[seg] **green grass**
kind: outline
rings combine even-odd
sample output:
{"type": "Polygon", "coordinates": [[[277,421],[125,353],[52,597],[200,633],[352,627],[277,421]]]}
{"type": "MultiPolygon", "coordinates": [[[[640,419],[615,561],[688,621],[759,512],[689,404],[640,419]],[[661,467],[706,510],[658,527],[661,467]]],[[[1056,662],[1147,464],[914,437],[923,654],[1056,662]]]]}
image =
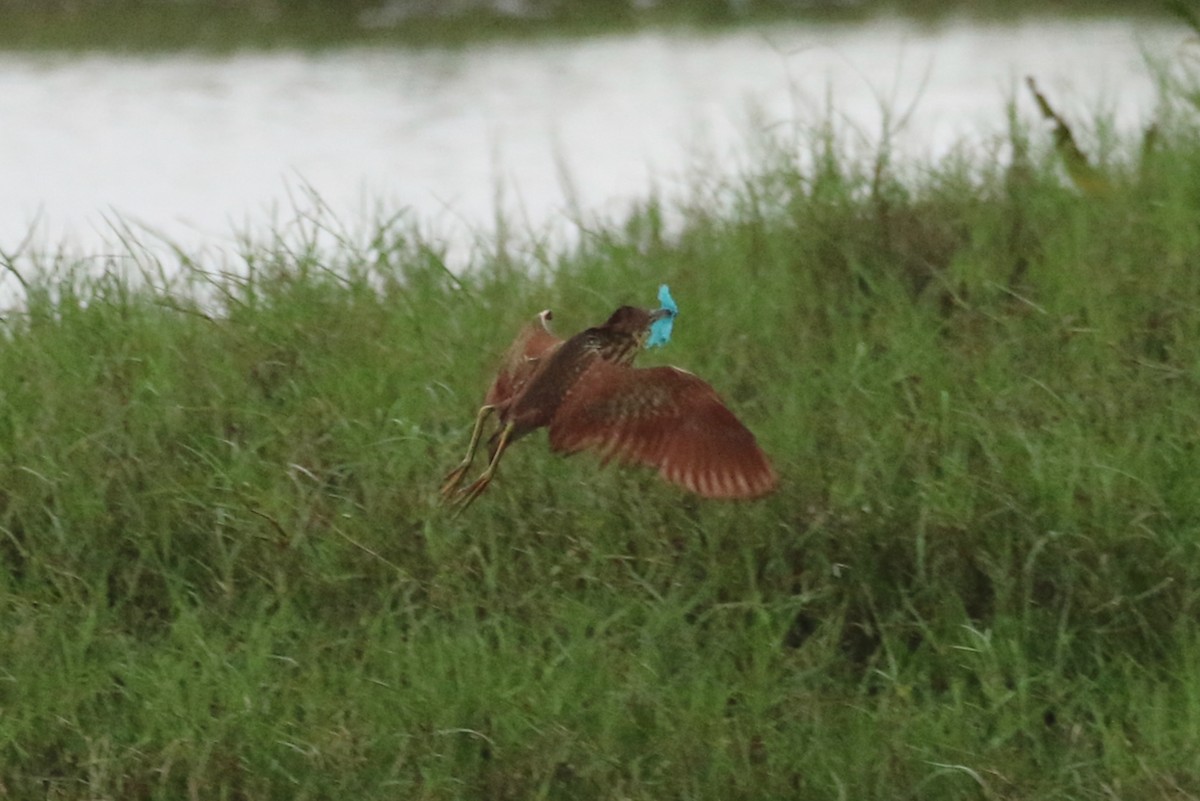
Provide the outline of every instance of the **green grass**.
{"type": "MultiPolygon", "coordinates": [[[[698,189],[671,232],[663,202],[651,199],[622,224],[593,226],[569,252],[492,242],[467,274],[445,270],[438,244],[392,223],[328,252],[315,249],[311,230],[248,246],[232,275],[178,253],[171,283],[97,275],[93,260],[5,258],[26,284],[24,306],[5,315],[0,343],[0,797],[19,799],[478,799],[1184,799],[1200,794],[1200,204],[1200,152],[1183,123],[1144,165],[1112,155],[1110,192],[1091,198],[1072,189],[1049,151],[1010,173],[986,153],[897,175],[854,165],[827,138],[800,139],[815,162],[779,155],[755,175],[698,189]],[[600,470],[591,457],[555,458],[536,435],[514,447],[493,487],[458,520],[435,503],[440,475],[457,462],[493,363],[521,322],[548,305],[565,333],[598,321],[620,302],[650,303],[665,280],[683,307],[671,347],[642,357],[645,365],[669,360],[707,377],[755,431],[783,477],[779,493],[759,503],[725,504],[691,499],[643,471],[600,470]]],[[[155,255],[130,240],[128,257],[154,274],[155,255]]]]}
{"type": "Polygon", "coordinates": [[[663,0],[647,7],[620,0],[525,0],[526,16],[512,16],[477,7],[448,12],[442,3],[414,3],[425,11],[399,21],[375,14],[385,0],[242,0],[238,2],[199,0],[0,0],[0,49],[169,52],[184,48],[216,53],[244,49],[344,47],[349,44],[418,47],[462,46],[483,41],[516,41],[549,36],[573,37],[651,29],[703,30],[741,25],[768,26],[784,22],[859,22],[880,15],[900,15],[932,23],[967,16],[984,20],[1007,19],[1034,14],[1090,16],[1100,15],[1164,16],[1166,4],[1160,0],[1054,0],[1008,0],[999,3],[974,0],[867,0],[857,3],[798,4],[781,0],[663,0]]]}

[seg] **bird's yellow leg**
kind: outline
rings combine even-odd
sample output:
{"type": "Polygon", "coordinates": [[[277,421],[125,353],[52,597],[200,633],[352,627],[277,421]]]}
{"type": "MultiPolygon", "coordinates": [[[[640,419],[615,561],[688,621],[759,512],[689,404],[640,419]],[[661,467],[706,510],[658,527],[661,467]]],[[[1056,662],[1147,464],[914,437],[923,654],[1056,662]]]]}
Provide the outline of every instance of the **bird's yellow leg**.
{"type": "Polygon", "coordinates": [[[513,423],[507,423],[500,433],[495,452],[488,466],[476,481],[463,490],[462,495],[459,501],[460,506],[456,513],[458,514],[465,510],[486,488],[493,478],[501,458],[509,443],[514,429],[513,423]]]}
{"type": "Polygon", "coordinates": [[[483,427],[487,419],[494,411],[495,407],[491,405],[485,405],[479,409],[475,422],[466,455],[462,461],[444,477],[440,492],[441,497],[446,500],[455,492],[472,463],[481,435],[483,427]]]}

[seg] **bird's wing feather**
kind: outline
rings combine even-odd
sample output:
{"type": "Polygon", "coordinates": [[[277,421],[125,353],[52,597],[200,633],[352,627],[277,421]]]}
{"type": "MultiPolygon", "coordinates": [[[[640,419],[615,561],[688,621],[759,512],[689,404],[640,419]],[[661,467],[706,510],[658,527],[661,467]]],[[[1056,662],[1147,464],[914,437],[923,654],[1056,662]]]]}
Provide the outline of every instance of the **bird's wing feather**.
{"type": "Polygon", "coordinates": [[[636,369],[597,360],[579,377],[549,424],[550,448],[569,454],[586,449],[598,452],[605,463],[613,459],[655,467],[664,479],[699,495],[715,498],[753,498],[774,490],[778,477],[750,431],[729,410],[711,386],[693,374],[671,367],[636,369]]]}
{"type": "Polygon", "coordinates": [[[562,340],[548,331],[539,323],[529,323],[522,328],[502,359],[500,366],[485,398],[485,405],[497,405],[507,402],[526,384],[540,360],[546,357],[562,344],[562,340]]]}

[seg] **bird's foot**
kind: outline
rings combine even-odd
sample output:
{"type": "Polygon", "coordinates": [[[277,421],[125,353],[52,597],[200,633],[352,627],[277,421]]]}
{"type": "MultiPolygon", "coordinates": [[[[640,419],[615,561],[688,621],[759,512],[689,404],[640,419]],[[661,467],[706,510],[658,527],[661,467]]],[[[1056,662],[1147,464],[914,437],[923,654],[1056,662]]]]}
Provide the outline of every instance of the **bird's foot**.
{"type": "Polygon", "coordinates": [[[452,470],[443,478],[443,482],[440,488],[439,493],[443,502],[449,502],[456,493],[463,479],[471,465],[471,461],[464,461],[452,470]]]}
{"type": "Polygon", "coordinates": [[[492,476],[489,472],[485,472],[482,476],[462,490],[458,494],[454,501],[457,505],[455,516],[460,515],[485,490],[492,480],[492,476]]]}

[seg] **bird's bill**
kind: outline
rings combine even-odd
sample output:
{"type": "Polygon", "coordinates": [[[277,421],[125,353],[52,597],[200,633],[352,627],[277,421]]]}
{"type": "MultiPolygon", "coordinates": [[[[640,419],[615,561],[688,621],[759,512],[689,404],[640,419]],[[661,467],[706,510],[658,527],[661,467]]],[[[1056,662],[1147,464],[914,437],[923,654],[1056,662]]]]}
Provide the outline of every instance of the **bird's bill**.
{"type": "Polygon", "coordinates": [[[674,318],[676,314],[675,309],[661,308],[650,312],[649,317],[650,321],[641,340],[643,347],[652,348],[664,346],[670,341],[674,318]]]}

